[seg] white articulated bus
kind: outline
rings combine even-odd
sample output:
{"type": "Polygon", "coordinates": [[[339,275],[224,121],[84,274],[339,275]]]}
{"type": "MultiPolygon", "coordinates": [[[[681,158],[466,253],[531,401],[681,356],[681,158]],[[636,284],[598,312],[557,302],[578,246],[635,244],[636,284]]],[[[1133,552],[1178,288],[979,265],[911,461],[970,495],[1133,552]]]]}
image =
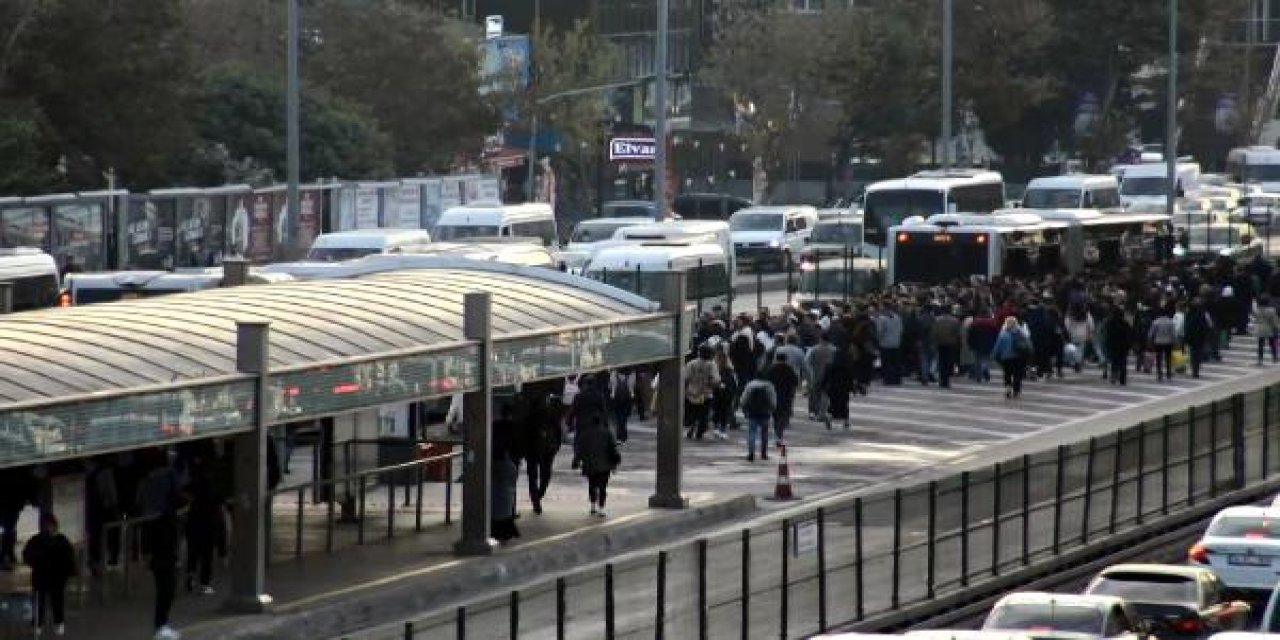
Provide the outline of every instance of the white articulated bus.
{"type": "Polygon", "coordinates": [[[889,229],[912,217],[922,217],[951,212],[990,213],[1005,206],[1005,189],[1002,175],[996,171],[960,169],[945,171],[921,171],[907,178],[876,182],[867,187],[863,200],[865,245],[870,249],[863,254],[873,256],[887,245],[889,229]]]}

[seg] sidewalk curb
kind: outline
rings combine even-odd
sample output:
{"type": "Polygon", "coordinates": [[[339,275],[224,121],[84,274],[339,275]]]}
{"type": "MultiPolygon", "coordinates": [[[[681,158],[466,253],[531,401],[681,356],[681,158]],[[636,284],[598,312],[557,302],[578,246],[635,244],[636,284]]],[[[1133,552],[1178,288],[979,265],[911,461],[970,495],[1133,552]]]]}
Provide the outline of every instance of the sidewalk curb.
{"type": "Polygon", "coordinates": [[[621,524],[615,529],[603,526],[486,558],[465,559],[444,570],[394,579],[389,585],[383,581],[341,593],[323,594],[294,609],[284,602],[275,613],[258,616],[238,616],[184,630],[183,635],[190,640],[212,638],[246,640],[307,640],[320,637],[332,637],[443,611],[462,602],[501,593],[528,580],[566,572],[583,565],[603,561],[637,549],[689,538],[692,533],[749,517],[759,509],[753,496],[737,496],[678,511],[664,512],[646,521],[621,524]]]}

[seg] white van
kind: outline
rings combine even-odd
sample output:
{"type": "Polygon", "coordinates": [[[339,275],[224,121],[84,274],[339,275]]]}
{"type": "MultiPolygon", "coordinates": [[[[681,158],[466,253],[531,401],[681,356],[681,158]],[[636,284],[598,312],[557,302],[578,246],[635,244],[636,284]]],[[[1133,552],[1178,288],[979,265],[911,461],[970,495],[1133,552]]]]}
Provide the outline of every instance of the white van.
{"type": "Polygon", "coordinates": [[[729,221],[734,251],[738,262],[770,262],[784,269],[792,264],[793,256],[799,255],[818,220],[817,210],[810,206],[761,206],[743,209],[733,214],[729,221]]]}
{"type": "Polygon", "coordinates": [[[475,204],[448,208],[438,219],[434,232],[436,239],[440,241],[457,241],[480,237],[525,237],[538,238],[546,247],[559,248],[559,241],[554,212],[548,203],[529,203],[514,205],[495,204],[475,204]]]}
{"type": "Polygon", "coordinates": [[[581,220],[574,228],[567,246],[559,255],[568,272],[577,273],[588,263],[597,250],[613,241],[617,231],[624,228],[650,224],[653,221],[649,218],[635,217],[607,217],[581,220]]]}
{"type": "Polygon", "coordinates": [[[370,255],[386,253],[400,253],[421,246],[430,244],[431,238],[429,231],[419,229],[378,228],[325,233],[315,238],[306,256],[306,261],[321,262],[334,262],[355,259],[370,255]]]}
{"type": "MultiPolygon", "coordinates": [[[[81,305],[160,296],[178,293],[197,291],[221,287],[225,274],[223,267],[211,267],[164,271],[141,270],[74,274],[67,275],[61,306],[81,305]]],[[[266,284],[291,281],[295,278],[286,273],[274,271],[271,264],[260,268],[252,268],[247,277],[246,284],[266,284]]]]}
{"type": "MultiPolygon", "coordinates": [[[[708,243],[715,244],[721,247],[727,257],[730,267],[730,273],[736,273],[736,258],[734,254],[732,237],[729,222],[721,220],[668,220],[660,222],[624,227],[616,232],[613,243],[620,244],[669,243],[680,243],[685,244],[708,243]]],[[[605,243],[602,248],[614,245],[605,243]]]]}
{"type": "Polygon", "coordinates": [[[23,247],[0,249],[0,281],[11,284],[12,311],[19,311],[56,306],[59,302],[60,284],[59,273],[56,262],[52,256],[37,248],[23,247]]]}
{"type": "MultiPolygon", "coordinates": [[[[1162,211],[1166,203],[1167,185],[1167,166],[1163,164],[1141,164],[1128,167],[1124,170],[1121,180],[1120,191],[1122,204],[1128,210],[1157,210],[1162,211]]],[[[1195,163],[1179,163],[1176,168],[1176,182],[1175,187],[1178,198],[1193,197],[1199,186],[1200,166],[1195,163]]]]}
{"type": "Polygon", "coordinates": [[[682,271],[687,274],[687,301],[697,301],[701,306],[727,305],[731,286],[731,274],[728,257],[719,245],[712,243],[679,243],[673,242],[618,246],[602,249],[592,259],[584,271],[585,277],[634,293],[655,301],[661,299],[663,282],[660,273],[682,271]]]}
{"type": "Polygon", "coordinates": [[[1034,178],[1028,183],[1022,201],[1022,208],[1033,209],[1120,209],[1122,205],[1119,193],[1119,182],[1114,175],[1087,175],[1081,174],[1034,178]]]}

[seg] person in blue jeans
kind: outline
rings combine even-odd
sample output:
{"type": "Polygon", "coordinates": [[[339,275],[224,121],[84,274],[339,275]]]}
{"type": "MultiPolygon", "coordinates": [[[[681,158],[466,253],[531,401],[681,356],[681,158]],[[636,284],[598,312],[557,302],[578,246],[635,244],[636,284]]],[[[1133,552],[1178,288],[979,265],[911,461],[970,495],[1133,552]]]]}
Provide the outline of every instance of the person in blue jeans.
{"type": "Polygon", "coordinates": [[[765,376],[763,372],[758,372],[755,378],[747,383],[740,396],[739,405],[748,424],[747,442],[748,446],[747,461],[754,461],[756,440],[760,440],[761,459],[768,460],[768,433],[770,422],[778,405],[778,397],[774,386],[765,376]]]}

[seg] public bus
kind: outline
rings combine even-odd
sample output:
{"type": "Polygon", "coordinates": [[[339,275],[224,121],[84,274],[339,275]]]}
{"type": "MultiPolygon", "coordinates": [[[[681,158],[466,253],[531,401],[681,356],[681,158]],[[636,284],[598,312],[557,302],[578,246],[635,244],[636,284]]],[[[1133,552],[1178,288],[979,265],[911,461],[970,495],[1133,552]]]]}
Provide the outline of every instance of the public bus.
{"type": "Polygon", "coordinates": [[[989,213],[1005,207],[1005,190],[1002,175],[993,171],[969,169],[921,171],[907,178],[876,182],[867,187],[863,201],[865,243],[871,251],[863,253],[870,256],[886,246],[888,228],[901,224],[908,218],[918,216],[926,218],[933,215],[958,211],[977,213],[989,213]]]}
{"type": "Polygon", "coordinates": [[[1062,272],[1077,273],[1088,270],[1114,271],[1128,264],[1154,261],[1172,250],[1171,224],[1165,214],[1105,214],[1092,210],[1001,210],[989,215],[942,214],[892,228],[888,256],[888,282],[893,283],[911,282],[936,284],[958,278],[1003,276],[1028,277],[1062,272]]]}
{"type": "MultiPolygon", "coordinates": [[[[159,296],[217,288],[221,286],[226,272],[220,267],[181,269],[173,271],[149,271],[143,270],[71,274],[66,277],[66,284],[59,302],[60,306],[82,305],[159,296]]],[[[265,271],[266,267],[252,269],[248,275],[246,284],[263,284],[293,280],[289,275],[265,271]]]]}
{"type": "Polygon", "coordinates": [[[59,273],[55,259],[50,255],[37,248],[21,247],[0,249],[0,282],[8,283],[11,287],[11,311],[21,311],[55,306],[58,302],[60,287],[59,273]]]}
{"type": "Polygon", "coordinates": [[[1264,146],[1252,146],[1233,149],[1227,155],[1227,170],[1233,182],[1242,185],[1260,187],[1261,191],[1268,192],[1280,191],[1280,149],[1264,146]]]}

